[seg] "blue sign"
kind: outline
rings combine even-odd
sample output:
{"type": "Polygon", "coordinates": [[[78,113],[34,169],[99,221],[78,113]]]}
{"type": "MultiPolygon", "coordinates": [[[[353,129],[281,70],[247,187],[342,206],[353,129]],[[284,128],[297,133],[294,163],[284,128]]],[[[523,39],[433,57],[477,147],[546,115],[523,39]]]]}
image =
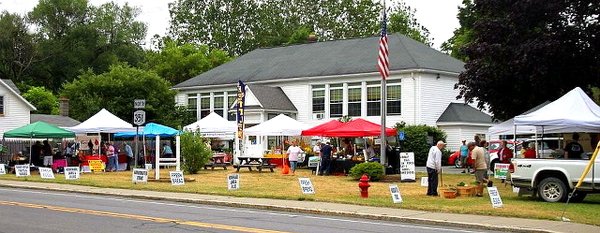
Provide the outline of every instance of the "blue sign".
{"type": "Polygon", "coordinates": [[[405,135],[404,131],[400,131],[398,135],[398,139],[401,141],[404,141],[405,139],[405,135]]]}

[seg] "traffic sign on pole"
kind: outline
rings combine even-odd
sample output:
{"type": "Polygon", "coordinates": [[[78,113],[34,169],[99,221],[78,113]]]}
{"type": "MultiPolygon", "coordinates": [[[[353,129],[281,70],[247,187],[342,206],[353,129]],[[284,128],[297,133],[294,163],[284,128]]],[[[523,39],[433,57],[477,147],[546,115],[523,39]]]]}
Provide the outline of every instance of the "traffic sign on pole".
{"type": "Polygon", "coordinates": [[[134,119],[133,122],[134,124],[140,126],[144,124],[146,119],[146,114],[144,110],[137,110],[134,112],[133,119],[134,119]]]}
{"type": "Polygon", "coordinates": [[[145,107],[145,99],[135,99],[134,102],[134,108],[137,109],[144,109],[145,107]]]}

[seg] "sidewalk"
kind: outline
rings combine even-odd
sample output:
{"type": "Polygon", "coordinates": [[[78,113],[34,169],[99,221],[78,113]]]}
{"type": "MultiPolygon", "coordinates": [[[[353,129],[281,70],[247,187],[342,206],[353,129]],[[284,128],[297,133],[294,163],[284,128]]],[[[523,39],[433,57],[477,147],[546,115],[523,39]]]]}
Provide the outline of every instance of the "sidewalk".
{"type": "Polygon", "coordinates": [[[355,205],[305,201],[283,200],[204,195],[198,194],[162,192],[122,189],[102,188],[64,184],[27,182],[0,180],[0,187],[6,187],[49,190],[57,191],[128,197],[181,202],[240,207],[255,208],[280,211],[327,214],[332,215],[404,222],[409,223],[428,224],[459,227],[465,227],[486,230],[493,230],[519,232],[562,232],[595,233],[600,232],[600,227],[575,223],[554,221],[488,216],[430,212],[390,208],[359,206],[355,205]]]}

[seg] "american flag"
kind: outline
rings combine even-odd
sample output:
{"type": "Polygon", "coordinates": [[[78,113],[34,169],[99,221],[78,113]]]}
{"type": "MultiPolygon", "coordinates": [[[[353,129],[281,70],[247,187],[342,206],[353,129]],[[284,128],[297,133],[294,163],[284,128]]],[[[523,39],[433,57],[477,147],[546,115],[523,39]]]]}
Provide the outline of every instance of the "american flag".
{"type": "Polygon", "coordinates": [[[386,20],[386,15],[385,10],[384,8],[383,18],[381,24],[382,29],[381,30],[381,34],[379,44],[379,45],[378,68],[379,72],[384,80],[388,77],[389,77],[389,70],[388,49],[387,31],[386,20]]]}

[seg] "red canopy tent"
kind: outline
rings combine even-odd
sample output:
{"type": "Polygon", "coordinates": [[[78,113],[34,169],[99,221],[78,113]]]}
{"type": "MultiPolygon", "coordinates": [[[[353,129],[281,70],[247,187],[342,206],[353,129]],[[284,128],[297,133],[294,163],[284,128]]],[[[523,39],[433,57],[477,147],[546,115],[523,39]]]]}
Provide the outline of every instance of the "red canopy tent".
{"type": "Polygon", "coordinates": [[[323,133],[340,127],[345,124],[344,123],[339,121],[340,120],[331,120],[331,121],[321,124],[306,130],[303,130],[301,134],[303,136],[323,136],[323,133]]]}
{"type": "MultiPolygon", "coordinates": [[[[357,137],[376,136],[380,136],[381,130],[381,125],[359,118],[354,120],[353,120],[331,130],[326,131],[320,134],[321,136],[332,137],[357,137]]],[[[397,132],[392,128],[386,128],[385,134],[388,136],[395,136],[397,132]]]]}

